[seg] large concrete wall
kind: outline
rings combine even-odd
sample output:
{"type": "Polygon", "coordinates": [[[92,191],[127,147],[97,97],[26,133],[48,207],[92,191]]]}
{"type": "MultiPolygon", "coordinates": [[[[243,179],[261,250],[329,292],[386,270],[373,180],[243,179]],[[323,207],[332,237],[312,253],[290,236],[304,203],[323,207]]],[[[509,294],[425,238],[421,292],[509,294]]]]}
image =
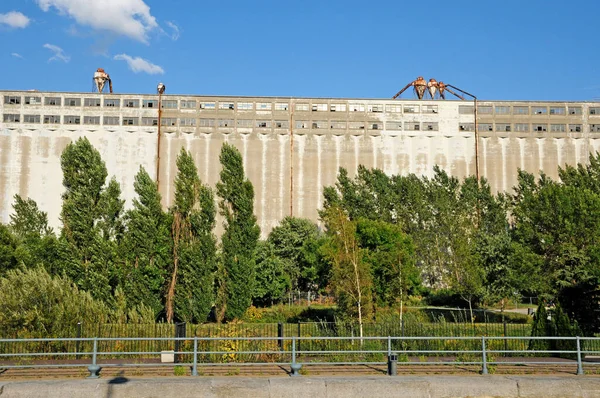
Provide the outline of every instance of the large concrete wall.
{"type": "MultiPolygon", "coordinates": [[[[160,189],[165,207],[171,205],[174,197],[175,160],[182,147],[191,151],[203,181],[214,187],[219,178],[219,152],[224,141],[235,145],[243,155],[246,172],[255,189],[255,211],[264,237],[284,216],[291,214],[316,220],[322,201],[323,186],[334,184],[339,167],[346,167],[352,176],[359,165],[379,168],[388,174],[415,174],[431,176],[434,164],[460,178],[475,173],[474,117],[471,103],[464,101],[415,101],[401,100],[252,98],[165,96],[164,101],[173,101],[177,108],[164,108],[160,144],[160,189]],[[195,100],[193,108],[183,108],[183,101],[195,100]],[[194,119],[194,126],[184,125],[182,118],[194,119]],[[241,109],[242,104],[252,109],[241,109]]],[[[156,100],[156,96],[55,93],[5,92],[0,111],[4,115],[0,127],[0,221],[6,223],[12,210],[13,195],[17,193],[36,200],[42,210],[47,211],[52,226],[59,226],[62,186],[60,154],[68,143],[85,135],[100,152],[110,173],[118,178],[128,206],[134,196],[133,179],[141,165],[156,178],[158,126],[142,125],[144,118],[157,118],[157,110],[141,107],[143,100],[156,100]],[[119,118],[119,125],[83,124],[84,116],[114,116],[119,118]],[[61,97],[62,105],[25,104],[25,99],[32,95],[42,98],[61,97]],[[100,98],[101,107],[85,107],[85,98],[100,98]],[[61,123],[44,123],[44,115],[60,115],[61,123]],[[104,100],[121,99],[121,107],[104,107],[104,100]],[[78,98],[82,103],[77,106],[65,106],[66,98],[78,98]],[[123,106],[127,99],[139,100],[140,106],[132,108],[123,106]],[[80,124],[67,124],[68,115],[81,117],[80,124]],[[29,123],[24,115],[40,115],[39,123],[29,123]],[[136,118],[136,125],[124,125],[124,118],[136,118]],[[10,104],[10,97],[20,97],[20,104],[10,104]],[[19,115],[19,121],[11,121],[12,115],[19,115]]],[[[591,103],[480,102],[478,109],[527,107],[527,115],[479,113],[479,163],[481,175],[487,177],[494,191],[510,190],[516,183],[517,167],[537,174],[540,169],[553,178],[557,178],[557,165],[587,163],[588,153],[600,150],[600,104],[591,103]],[[517,124],[529,126],[528,131],[515,131],[517,124]],[[531,131],[539,124],[546,125],[547,131],[531,131]],[[564,113],[550,114],[555,107],[565,109],[564,113]],[[545,107],[546,113],[536,114],[538,107],[545,107]]]]}

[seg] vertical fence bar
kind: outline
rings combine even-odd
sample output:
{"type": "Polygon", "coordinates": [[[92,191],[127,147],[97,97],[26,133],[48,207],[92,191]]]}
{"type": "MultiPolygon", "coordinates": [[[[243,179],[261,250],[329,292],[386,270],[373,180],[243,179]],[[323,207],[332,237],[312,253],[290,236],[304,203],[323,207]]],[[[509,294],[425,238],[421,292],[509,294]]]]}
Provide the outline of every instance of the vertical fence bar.
{"type": "Polygon", "coordinates": [[[488,373],[487,363],[486,348],[485,336],[482,336],[482,373],[483,375],[487,375],[488,373]]]}
{"type": "Polygon", "coordinates": [[[292,335],[292,355],[291,372],[290,376],[295,377],[300,376],[299,371],[300,370],[302,365],[297,363],[296,362],[296,337],[292,335]]]}
{"type": "Polygon", "coordinates": [[[193,350],[194,351],[193,355],[193,359],[192,376],[198,376],[197,366],[198,358],[198,339],[195,335],[194,337],[194,341],[193,350]]]}
{"type": "Polygon", "coordinates": [[[584,373],[582,365],[581,351],[580,338],[579,336],[576,337],[577,357],[577,375],[583,375],[584,373]]]}
{"type": "Polygon", "coordinates": [[[101,369],[97,364],[98,341],[98,339],[96,336],[93,341],[93,345],[92,364],[88,366],[88,370],[90,374],[87,378],[91,379],[95,379],[99,378],[99,373],[101,369]]]}

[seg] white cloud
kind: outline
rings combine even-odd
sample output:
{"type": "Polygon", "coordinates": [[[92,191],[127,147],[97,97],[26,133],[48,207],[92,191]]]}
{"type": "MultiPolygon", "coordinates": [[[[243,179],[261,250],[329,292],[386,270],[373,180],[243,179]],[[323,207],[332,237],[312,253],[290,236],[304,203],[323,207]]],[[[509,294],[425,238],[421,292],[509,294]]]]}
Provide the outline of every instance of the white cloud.
{"type": "Polygon", "coordinates": [[[74,19],[78,24],[98,30],[125,36],[144,43],[148,43],[147,36],[149,31],[158,27],[155,17],[151,15],[149,6],[142,0],[71,0],[36,0],[41,9],[47,12],[53,7],[60,13],[65,14],[74,19]]]}
{"type": "Polygon", "coordinates": [[[12,55],[11,56],[15,57],[16,58],[23,59],[23,56],[18,53],[14,52],[10,54],[12,55]]]}
{"type": "Polygon", "coordinates": [[[171,35],[171,39],[174,41],[178,40],[180,36],[180,30],[178,26],[172,22],[168,21],[167,20],[166,25],[169,26],[173,31],[173,33],[171,35]]]}
{"type": "Polygon", "coordinates": [[[114,56],[114,60],[122,60],[126,61],[130,69],[135,73],[144,72],[150,74],[164,74],[164,69],[161,67],[152,63],[151,62],[140,57],[132,57],[126,54],[119,54],[114,56]]]}
{"type": "Polygon", "coordinates": [[[0,14],[0,23],[8,26],[12,28],[24,28],[28,26],[30,22],[29,18],[20,12],[12,11],[4,14],[0,14]]]}
{"type": "Polygon", "coordinates": [[[47,61],[57,61],[59,60],[64,62],[67,63],[69,62],[71,58],[64,53],[63,49],[55,45],[49,44],[44,44],[43,47],[53,52],[55,54],[47,61]]]}

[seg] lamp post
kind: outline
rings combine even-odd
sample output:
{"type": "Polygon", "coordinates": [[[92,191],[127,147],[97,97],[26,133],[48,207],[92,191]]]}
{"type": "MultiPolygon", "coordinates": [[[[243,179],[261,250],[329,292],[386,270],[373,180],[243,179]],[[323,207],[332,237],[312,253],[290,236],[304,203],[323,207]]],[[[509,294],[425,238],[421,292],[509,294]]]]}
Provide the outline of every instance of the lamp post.
{"type": "Polygon", "coordinates": [[[157,133],[158,131],[157,138],[157,149],[156,172],[156,180],[157,188],[159,188],[160,178],[160,154],[161,132],[161,125],[162,103],[162,95],[165,91],[166,87],[163,83],[159,83],[157,87],[158,99],[158,110],[157,133]]]}

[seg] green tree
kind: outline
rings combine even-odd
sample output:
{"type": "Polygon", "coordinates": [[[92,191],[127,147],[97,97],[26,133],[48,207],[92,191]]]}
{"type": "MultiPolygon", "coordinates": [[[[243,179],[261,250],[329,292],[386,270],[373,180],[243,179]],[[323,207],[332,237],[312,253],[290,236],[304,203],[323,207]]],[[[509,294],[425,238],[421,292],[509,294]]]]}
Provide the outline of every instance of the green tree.
{"type": "Polygon", "coordinates": [[[4,224],[0,224],[0,276],[5,275],[8,271],[17,267],[18,263],[15,253],[18,243],[17,239],[8,227],[4,224]]]}
{"type": "Polygon", "coordinates": [[[363,321],[370,318],[373,310],[372,290],[373,286],[369,263],[363,260],[364,251],[360,248],[356,233],[356,222],[350,220],[340,207],[330,207],[321,214],[326,226],[329,238],[324,246],[324,253],[332,265],[332,275],[330,283],[335,295],[338,309],[344,317],[358,320],[360,337],[363,337],[363,321]]]}
{"type": "Polygon", "coordinates": [[[285,271],[291,267],[289,259],[283,259],[276,254],[276,248],[274,244],[269,241],[259,241],[256,252],[256,281],[253,296],[253,301],[260,305],[272,305],[276,302],[280,301],[291,287],[290,275],[285,271]]]}
{"type": "Polygon", "coordinates": [[[170,211],[172,216],[171,234],[172,242],[172,261],[166,295],[166,320],[170,322],[176,319],[191,322],[204,322],[207,318],[214,300],[214,274],[216,267],[216,240],[212,231],[214,227],[216,210],[212,191],[201,182],[191,154],[182,148],[177,160],[178,173],[175,182],[175,202],[170,211]]]}
{"type": "Polygon", "coordinates": [[[270,242],[274,248],[276,255],[283,259],[290,260],[284,263],[288,268],[285,270],[291,279],[292,288],[305,291],[314,290],[314,287],[318,285],[318,259],[313,255],[316,243],[320,237],[320,233],[317,225],[310,220],[306,219],[287,216],[282,220],[280,224],[271,231],[268,237],[268,242],[270,242]]]}
{"type": "Polygon", "coordinates": [[[171,260],[171,246],[170,229],[171,221],[169,215],[163,211],[161,204],[161,196],[155,183],[141,165],[134,182],[134,187],[137,197],[133,199],[133,208],[126,213],[125,219],[127,228],[121,249],[121,256],[124,260],[121,271],[121,281],[128,308],[141,304],[148,306],[158,315],[164,308],[164,291],[166,271],[171,260]]]}
{"type": "Polygon", "coordinates": [[[36,202],[29,198],[26,200],[22,199],[17,193],[14,197],[14,201],[13,205],[14,213],[10,215],[10,226],[13,232],[18,236],[22,238],[26,238],[30,236],[41,237],[51,233],[52,229],[48,227],[48,222],[47,213],[39,210],[36,202]]]}
{"type": "Polygon", "coordinates": [[[99,153],[91,144],[88,139],[84,137],[66,146],[61,156],[61,165],[63,173],[63,183],[65,190],[62,196],[63,200],[61,219],[63,226],[60,237],[67,242],[72,256],[77,260],[77,266],[65,269],[67,275],[73,279],[79,288],[90,292],[92,296],[106,302],[110,301],[112,296],[110,283],[114,276],[111,261],[115,252],[104,244],[100,228],[102,217],[105,212],[106,196],[103,187],[108,173],[99,153]]]}
{"type": "Polygon", "coordinates": [[[222,269],[220,270],[221,296],[219,301],[221,308],[219,312],[228,320],[240,318],[251,304],[256,275],[255,264],[255,251],[260,233],[253,210],[254,192],[252,184],[245,176],[241,154],[234,146],[225,143],[221,149],[220,160],[222,167],[220,174],[220,180],[217,184],[217,193],[221,200],[219,204],[220,213],[224,218],[224,232],[221,238],[222,258],[222,269]]]}

